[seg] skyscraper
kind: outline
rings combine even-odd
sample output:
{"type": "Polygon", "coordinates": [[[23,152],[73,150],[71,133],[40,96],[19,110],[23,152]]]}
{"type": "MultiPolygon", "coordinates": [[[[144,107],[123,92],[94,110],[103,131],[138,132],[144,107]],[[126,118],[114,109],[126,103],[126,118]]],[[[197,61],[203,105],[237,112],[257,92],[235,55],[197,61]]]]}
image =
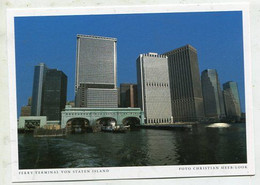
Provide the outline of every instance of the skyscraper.
{"type": "Polygon", "coordinates": [[[77,46],[76,69],[75,96],[75,107],[89,107],[96,108],[100,107],[109,108],[118,107],[118,103],[116,83],[117,79],[116,69],[117,61],[117,48],[116,46],[117,40],[114,38],[103,37],[87,35],[77,35],[77,46]]]}
{"type": "Polygon", "coordinates": [[[240,99],[238,90],[237,83],[232,81],[229,81],[223,84],[223,90],[225,107],[227,118],[237,121],[239,121],[241,116],[241,112],[240,99]]]}
{"type": "Polygon", "coordinates": [[[32,102],[31,115],[34,116],[40,116],[41,112],[42,93],[43,83],[45,76],[46,70],[48,69],[46,65],[44,63],[40,63],[40,64],[35,66],[34,70],[33,85],[32,98],[32,102]]]}
{"type": "Polygon", "coordinates": [[[48,69],[45,75],[43,88],[42,95],[42,106],[41,115],[43,116],[47,116],[47,120],[60,120],[61,116],[61,112],[65,107],[66,103],[67,89],[67,77],[63,72],[56,69],[48,69]]]}
{"type": "Polygon", "coordinates": [[[137,97],[137,85],[135,84],[123,83],[121,84],[120,85],[120,99],[121,105],[119,106],[124,107],[136,107],[138,106],[137,97]]]}
{"type": "Polygon", "coordinates": [[[223,96],[218,77],[217,71],[214,69],[207,69],[202,72],[201,78],[202,90],[204,105],[205,116],[209,118],[219,119],[225,117],[225,112],[224,105],[223,96]]]}
{"type": "Polygon", "coordinates": [[[142,54],[138,57],[137,61],[137,78],[138,100],[138,104],[140,108],[144,111],[145,122],[146,124],[155,123],[168,123],[172,121],[171,99],[170,94],[169,82],[168,63],[167,57],[162,55],[158,55],[157,53],[150,53],[146,54],[142,54]]]}
{"type": "Polygon", "coordinates": [[[121,98],[120,93],[120,87],[117,87],[117,92],[118,98],[117,96],[118,100],[118,107],[121,107],[121,101],[120,103],[121,98]]]}
{"type": "Polygon", "coordinates": [[[176,121],[196,121],[202,119],[204,116],[204,110],[202,93],[200,77],[198,62],[197,53],[196,49],[190,45],[187,45],[180,48],[164,53],[168,58],[170,83],[171,100],[173,119],[176,121]]]}
{"type": "Polygon", "coordinates": [[[22,106],[21,109],[20,117],[21,116],[31,116],[31,109],[32,97],[29,97],[28,100],[28,102],[26,106],[22,106]]]}

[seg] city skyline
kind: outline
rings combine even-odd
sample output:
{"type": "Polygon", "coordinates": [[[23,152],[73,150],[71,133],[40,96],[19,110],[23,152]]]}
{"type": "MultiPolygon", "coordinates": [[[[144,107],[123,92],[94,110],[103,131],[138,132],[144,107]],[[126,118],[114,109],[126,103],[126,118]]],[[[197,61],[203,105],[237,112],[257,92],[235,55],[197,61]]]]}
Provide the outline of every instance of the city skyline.
{"type": "MultiPolygon", "coordinates": [[[[56,46],[55,39],[56,39],[53,25],[57,20],[66,21],[71,25],[73,20],[78,18],[79,22],[84,20],[88,21],[96,19],[102,22],[128,18],[130,23],[121,22],[121,28],[128,24],[136,24],[140,21],[151,19],[158,20],[166,20],[156,23],[165,26],[161,30],[156,28],[152,34],[148,33],[144,29],[144,33],[139,33],[142,37],[135,33],[140,41],[140,47],[132,48],[137,45],[128,40],[131,35],[126,36],[129,31],[124,29],[126,33],[116,36],[116,30],[108,29],[107,33],[102,33],[101,26],[96,33],[92,27],[89,32],[85,30],[84,34],[91,34],[118,38],[118,80],[117,87],[121,83],[136,83],[136,78],[135,59],[139,54],[151,51],[160,53],[177,48],[188,43],[194,46],[198,51],[199,63],[200,72],[208,68],[213,68],[218,70],[221,85],[227,81],[236,81],[238,84],[242,107],[242,111],[244,111],[243,65],[242,36],[242,31],[241,12],[211,12],[209,13],[189,13],[167,14],[153,14],[131,15],[104,15],[90,16],[44,17],[16,18],[16,39],[17,79],[18,113],[21,106],[26,104],[32,90],[32,82],[29,80],[33,78],[30,73],[35,65],[44,62],[49,67],[54,68],[58,68],[68,74],[68,101],[74,99],[74,87],[75,69],[74,71],[76,46],[75,41],[76,36],[74,32],[77,34],[84,32],[76,28],[73,30],[66,30],[65,33],[71,36],[61,43],[72,43],[66,45],[65,49],[70,48],[70,53],[65,52],[59,53],[60,48],[56,46]],[[165,21],[172,18],[180,25],[182,20],[189,19],[192,15],[196,23],[204,19],[211,23],[211,29],[214,27],[212,24],[219,21],[218,26],[225,25],[222,29],[226,30],[227,23],[236,20],[231,24],[236,24],[235,28],[238,28],[238,31],[233,28],[223,35],[223,38],[229,37],[229,44],[223,43],[221,45],[226,52],[226,54],[216,45],[215,40],[206,36],[201,42],[208,43],[207,47],[202,47],[197,40],[202,38],[194,36],[203,34],[198,31],[191,38],[187,36],[179,38],[172,35],[167,43],[162,33],[169,31],[174,26],[170,26],[167,31],[165,21]],[[34,23],[32,28],[37,30],[35,34],[38,33],[42,38],[33,36],[32,41],[25,38],[29,35],[27,29],[19,30],[20,26],[28,24],[29,22],[34,23]],[[45,46],[44,35],[48,34],[54,36],[45,40],[57,47],[53,52],[43,52],[43,49],[50,50],[45,46]],[[36,29],[44,25],[52,25],[50,32],[42,30],[40,31],[36,29]],[[44,44],[34,48],[30,48],[33,42],[40,38],[40,44],[44,44]],[[24,70],[28,72],[21,77],[20,71],[24,63],[24,70]],[[229,71],[237,63],[237,70],[230,74],[229,71]],[[31,53],[35,48],[37,52],[28,58],[28,49],[31,53]],[[61,62],[63,57],[70,56],[70,59],[66,59],[65,62],[61,62]],[[214,60],[205,60],[205,56],[214,60]],[[239,42],[238,46],[233,46],[233,44],[239,42]],[[210,44],[209,40],[213,40],[214,42],[210,44]],[[131,23],[131,17],[135,19],[131,23]],[[206,54],[207,49],[211,52],[206,54]],[[23,50],[27,51],[20,55],[23,50]],[[226,69],[222,68],[225,63],[226,69]],[[220,15],[217,19],[216,13],[220,15]],[[26,32],[28,34],[22,35],[21,34],[26,32]],[[147,36],[142,35],[146,32],[147,36]],[[232,33],[233,37],[228,36],[232,33]],[[211,51],[212,47],[216,50],[211,51]],[[131,58],[134,54],[134,60],[131,58]],[[176,20],[176,15],[179,20],[176,20]],[[25,46],[24,49],[20,47],[25,46]],[[129,47],[126,46],[128,43],[129,47]],[[177,42],[172,42],[174,40],[177,42]]],[[[147,29],[155,25],[150,21],[145,21],[145,26],[149,25],[147,29]]],[[[208,32],[213,30],[205,28],[208,32]]],[[[179,27],[181,31],[185,28],[179,27]]],[[[184,24],[187,27],[192,26],[184,24]]],[[[32,29],[29,33],[33,32],[32,29]]]]}

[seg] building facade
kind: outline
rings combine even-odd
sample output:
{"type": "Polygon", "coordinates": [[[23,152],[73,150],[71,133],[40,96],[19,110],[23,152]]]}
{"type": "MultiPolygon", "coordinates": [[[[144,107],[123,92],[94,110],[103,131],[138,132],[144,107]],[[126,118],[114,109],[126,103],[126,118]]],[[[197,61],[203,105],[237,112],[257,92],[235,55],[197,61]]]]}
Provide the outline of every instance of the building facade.
{"type": "Polygon", "coordinates": [[[43,127],[47,124],[47,120],[46,116],[21,116],[20,118],[19,116],[18,129],[33,130],[38,127],[43,127]]]}
{"type": "Polygon", "coordinates": [[[171,102],[169,81],[168,64],[167,56],[159,55],[156,53],[149,53],[147,54],[141,54],[136,61],[137,65],[137,80],[138,102],[138,106],[144,111],[145,121],[146,125],[147,124],[168,123],[172,122],[172,115],[171,102]]]}
{"type": "Polygon", "coordinates": [[[31,116],[31,106],[27,106],[29,105],[25,106],[22,106],[21,109],[20,116],[31,116]]]}
{"type": "Polygon", "coordinates": [[[41,109],[42,95],[43,81],[44,83],[45,74],[48,68],[47,67],[44,63],[40,63],[40,64],[35,66],[34,70],[33,85],[32,98],[32,102],[31,115],[34,116],[40,116],[41,114],[41,109]]]}
{"type": "Polygon", "coordinates": [[[214,119],[221,119],[225,117],[225,112],[224,105],[223,96],[219,80],[217,72],[215,69],[207,69],[202,72],[201,78],[202,90],[204,106],[205,116],[206,117],[214,119]]]}
{"type": "Polygon", "coordinates": [[[92,107],[109,108],[118,107],[117,90],[116,86],[117,78],[116,70],[117,60],[117,39],[113,38],[95,36],[87,35],[77,35],[77,46],[76,69],[75,96],[75,107],[92,107]]]}
{"type": "Polygon", "coordinates": [[[86,93],[87,96],[86,101],[86,107],[91,108],[103,108],[108,107],[106,108],[116,107],[118,106],[117,99],[118,101],[117,94],[117,89],[113,89],[97,88],[87,88],[86,93]],[[116,103],[115,101],[116,99],[116,103]]]}
{"type": "Polygon", "coordinates": [[[224,101],[226,113],[227,118],[236,121],[240,121],[241,115],[241,110],[240,99],[238,90],[237,83],[232,81],[229,81],[223,84],[223,89],[224,101]]]}
{"type": "Polygon", "coordinates": [[[81,108],[77,107],[66,106],[64,111],[62,111],[61,128],[65,128],[69,123],[76,119],[84,119],[87,124],[91,126],[93,126],[101,124],[100,120],[109,118],[116,121],[116,125],[126,125],[129,123],[128,120],[132,120],[132,124],[134,122],[139,125],[143,125],[144,121],[144,115],[140,108],[81,108]]]}
{"type": "Polygon", "coordinates": [[[61,111],[65,108],[67,96],[67,77],[63,72],[56,69],[48,69],[46,72],[44,82],[42,94],[42,108],[41,115],[43,116],[47,116],[47,120],[60,120],[61,118],[61,111]]]}
{"type": "Polygon", "coordinates": [[[74,100],[72,101],[67,101],[66,105],[70,105],[71,107],[75,107],[75,101],[74,100]]]}
{"type": "Polygon", "coordinates": [[[120,87],[117,87],[117,93],[118,103],[118,107],[121,107],[120,98],[121,100],[120,93],[120,87]]]}
{"type": "Polygon", "coordinates": [[[21,109],[20,116],[31,116],[31,111],[32,97],[29,97],[28,100],[28,102],[26,106],[22,106],[21,109]]]}
{"type": "Polygon", "coordinates": [[[200,75],[197,54],[197,50],[189,44],[180,48],[164,53],[164,55],[168,56],[169,71],[170,83],[171,101],[172,107],[172,114],[174,121],[198,121],[204,118],[204,109],[202,93],[200,75]]]}
{"type": "Polygon", "coordinates": [[[120,85],[120,102],[121,102],[120,106],[123,107],[138,107],[137,92],[137,84],[123,83],[121,84],[120,85]]]}

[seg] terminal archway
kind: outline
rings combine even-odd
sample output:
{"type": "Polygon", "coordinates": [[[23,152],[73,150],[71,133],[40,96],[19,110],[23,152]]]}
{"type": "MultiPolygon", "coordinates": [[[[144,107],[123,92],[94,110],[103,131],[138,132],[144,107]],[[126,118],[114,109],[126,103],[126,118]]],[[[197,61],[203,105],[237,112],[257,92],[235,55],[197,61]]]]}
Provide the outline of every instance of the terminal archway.
{"type": "Polygon", "coordinates": [[[72,133],[80,133],[84,132],[89,131],[90,127],[90,121],[88,119],[84,118],[73,118],[69,120],[68,120],[66,124],[67,131],[71,132],[72,133]]]}
{"type": "Polygon", "coordinates": [[[96,122],[97,125],[106,126],[116,126],[117,124],[117,120],[115,118],[109,117],[104,117],[97,119],[96,122]]]}
{"type": "Polygon", "coordinates": [[[103,117],[96,120],[96,128],[95,126],[94,130],[109,131],[113,130],[117,124],[117,120],[115,118],[109,117],[103,117]]]}
{"type": "Polygon", "coordinates": [[[127,117],[122,120],[122,124],[125,126],[130,126],[132,128],[140,125],[140,119],[136,117],[127,117]]]}

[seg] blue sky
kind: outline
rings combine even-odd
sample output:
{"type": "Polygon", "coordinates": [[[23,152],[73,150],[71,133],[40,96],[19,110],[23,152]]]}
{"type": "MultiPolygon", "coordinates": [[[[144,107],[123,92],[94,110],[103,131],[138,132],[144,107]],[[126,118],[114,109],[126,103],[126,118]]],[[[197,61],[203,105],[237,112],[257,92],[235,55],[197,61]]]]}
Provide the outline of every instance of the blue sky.
{"type": "Polygon", "coordinates": [[[206,12],[184,13],[139,14],[105,15],[63,16],[15,17],[16,76],[17,78],[17,98],[18,116],[20,113],[21,106],[27,105],[27,100],[32,94],[32,90],[34,66],[43,61],[50,68],[56,68],[63,71],[68,77],[68,87],[67,100],[74,100],[75,69],[76,49],[76,34],[83,34],[110,37],[118,38],[117,46],[118,60],[117,72],[118,84],[129,82],[136,83],[136,59],[140,53],[152,52],[163,53],[190,43],[198,52],[198,56],[200,72],[208,68],[217,70],[221,84],[227,81],[236,81],[238,84],[241,101],[242,112],[245,108],[243,54],[242,19],[242,12],[238,11],[228,12],[206,12]]]}

